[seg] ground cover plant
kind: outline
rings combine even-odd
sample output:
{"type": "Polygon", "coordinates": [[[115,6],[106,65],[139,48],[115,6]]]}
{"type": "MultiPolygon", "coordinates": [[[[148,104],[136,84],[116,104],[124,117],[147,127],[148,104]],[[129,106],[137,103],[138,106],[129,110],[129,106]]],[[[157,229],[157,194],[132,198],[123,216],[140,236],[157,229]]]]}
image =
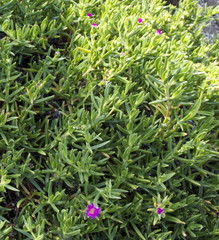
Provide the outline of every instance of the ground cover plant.
{"type": "Polygon", "coordinates": [[[180,1],[178,8],[158,0],[76,0],[1,0],[0,5],[0,116],[0,239],[32,239],[36,240],[59,239],[99,240],[128,239],[170,240],[187,239],[218,240],[219,230],[218,212],[219,106],[219,66],[218,39],[208,44],[202,33],[202,29],[211,16],[219,12],[218,8],[198,7],[197,2],[190,0],[180,1]]]}

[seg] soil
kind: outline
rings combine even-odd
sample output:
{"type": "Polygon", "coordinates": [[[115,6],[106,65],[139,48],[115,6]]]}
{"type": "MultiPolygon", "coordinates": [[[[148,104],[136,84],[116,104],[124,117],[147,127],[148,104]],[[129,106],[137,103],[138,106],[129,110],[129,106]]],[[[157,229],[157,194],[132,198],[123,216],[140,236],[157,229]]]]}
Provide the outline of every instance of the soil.
{"type": "MultiPolygon", "coordinates": [[[[203,33],[206,38],[207,41],[211,42],[215,41],[213,40],[219,36],[219,14],[217,14],[213,16],[214,20],[210,21],[209,20],[209,24],[205,29],[204,27],[203,33]]],[[[206,6],[215,6],[213,7],[219,6],[219,0],[195,0],[199,2],[199,6],[202,7],[206,4],[208,5],[206,6]]],[[[179,0],[164,0],[168,3],[166,4],[171,4],[176,6],[178,7],[179,0]]]]}
{"type": "MultiPolygon", "coordinates": [[[[209,42],[213,42],[219,35],[219,14],[217,14],[213,16],[214,20],[213,21],[209,21],[209,25],[203,30],[203,33],[209,42]]],[[[219,6],[219,0],[197,0],[199,1],[199,5],[202,7],[207,3],[208,6],[212,6],[214,7],[219,6]]]]}

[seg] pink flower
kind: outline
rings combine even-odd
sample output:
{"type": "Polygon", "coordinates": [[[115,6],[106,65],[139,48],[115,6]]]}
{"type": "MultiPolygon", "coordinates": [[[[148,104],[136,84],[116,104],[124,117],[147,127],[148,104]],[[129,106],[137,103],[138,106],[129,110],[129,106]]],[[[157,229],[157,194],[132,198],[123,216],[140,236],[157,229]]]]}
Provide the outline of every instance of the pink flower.
{"type": "Polygon", "coordinates": [[[141,18],[140,18],[138,19],[138,23],[140,23],[144,20],[141,18]]]}
{"type": "Polygon", "coordinates": [[[100,214],[101,210],[100,208],[94,206],[93,202],[92,204],[88,205],[85,211],[87,217],[92,217],[90,218],[94,219],[100,214]]]}
{"type": "Polygon", "coordinates": [[[161,213],[165,210],[161,208],[157,208],[157,214],[160,214],[158,215],[163,214],[161,213]]]}
{"type": "Polygon", "coordinates": [[[97,23],[92,23],[92,26],[97,27],[97,23]]]}
{"type": "Polygon", "coordinates": [[[123,56],[126,54],[123,52],[120,54],[123,56]]]}
{"type": "Polygon", "coordinates": [[[161,35],[162,33],[160,29],[159,28],[156,32],[156,34],[161,35]]]}
{"type": "Polygon", "coordinates": [[[88,13],[87,16],[92,17],[94,15],[92,13],[88,13]]]}

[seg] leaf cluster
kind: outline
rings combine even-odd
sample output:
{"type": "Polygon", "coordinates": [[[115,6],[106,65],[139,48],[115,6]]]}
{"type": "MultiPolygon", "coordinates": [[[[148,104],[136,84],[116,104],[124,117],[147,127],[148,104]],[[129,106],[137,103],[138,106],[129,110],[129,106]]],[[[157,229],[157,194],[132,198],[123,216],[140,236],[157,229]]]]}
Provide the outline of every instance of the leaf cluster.
{"type": "Polygon", "coordinates": [[[130,1],[88,0],[69,1],[55,0],[46,1],[38,0],[1,0],[0,5],[0,99],[0,238],[5,240],[14,239],[32,239],[36,240],[51,239],[85,239],[89,240],[108,239],[176,240],[181,239],[216,239],[218,235],[218,214],[219,104],[219,70],[218,39],[210,44],[203,37],[202,30],[209,18],[218,12],[218,8],[199,8],[196,1],[186,0],[180,1],[178,9],[159,0],[130,1]],[[88,219],[85,215],[86,206],[92,202],[101,208],[101,214],[95,219],[88,219]],[[161,207],[165,210],[161,215],[157,214],[157,207],[161,207]],[[161,35],[155,33],[159,29],[163,31],[161,35]],[[138,18],[142,18],[144,22],[138,23],[138,18]],[[92,13],[93,17],[88,17],[86,13],[92,13]],[[97,27],[93,27],[91,23],[97,23],[97,27]]]}

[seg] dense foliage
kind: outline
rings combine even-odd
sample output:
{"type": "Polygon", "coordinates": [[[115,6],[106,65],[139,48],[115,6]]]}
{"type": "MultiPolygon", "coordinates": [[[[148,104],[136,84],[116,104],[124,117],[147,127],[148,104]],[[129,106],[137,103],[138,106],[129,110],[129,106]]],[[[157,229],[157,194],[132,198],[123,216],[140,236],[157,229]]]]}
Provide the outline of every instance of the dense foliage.
{"type": "Polygon", "coordinates": [[[182,239],[217,240],[219,235],[218,204],[219,174],[219,96],[219,39],[210,44],[203,38],[202,29],[211,16],[219,12],[219,8],[199,8],[196,1],[188,0],[181,1],[178,8],[158,0],[1,0],[0,5],[0,155],[0,239],[32,239],[36,240],[63,239],[111,240],[115,239],[176,240],[182,239]]]}

